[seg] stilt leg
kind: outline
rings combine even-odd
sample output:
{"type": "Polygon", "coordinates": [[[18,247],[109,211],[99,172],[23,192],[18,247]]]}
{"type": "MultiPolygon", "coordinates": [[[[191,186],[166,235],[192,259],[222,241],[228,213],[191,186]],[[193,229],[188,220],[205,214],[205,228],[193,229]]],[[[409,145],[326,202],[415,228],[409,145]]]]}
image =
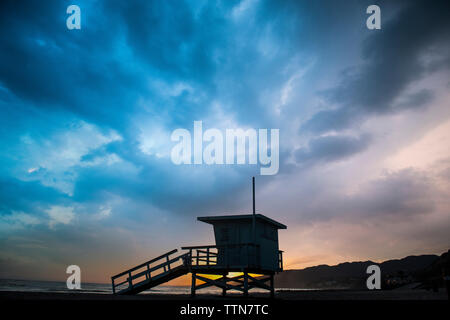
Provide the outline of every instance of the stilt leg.
{"type": "Polygon", "coordinates": [[[274,298],[274,292],[275,294],[274,287],[274,274],[271,274],[270,277],[270,297],[273,298],[274,298]]]}
{"type": "Polygon", "coordinates": [[[194,273],[192,273],[192,277],[191,292],[191,297],[195,297],[196,293],[196,274],[194,273]]]}
{"type": "Polygon", "coordinates": [[[244,296],[247,297],[248,295],[248,273],[246,272],[244,272],[244,296]]]}
{"type": "Polygon", "coordinates": [[[222,289],[222,296],[225,297],[226,295],[226,287],[225,287],[227,280],[227,275],[225,272],[223,275],[223,281],[224,287],[222,289]]]}

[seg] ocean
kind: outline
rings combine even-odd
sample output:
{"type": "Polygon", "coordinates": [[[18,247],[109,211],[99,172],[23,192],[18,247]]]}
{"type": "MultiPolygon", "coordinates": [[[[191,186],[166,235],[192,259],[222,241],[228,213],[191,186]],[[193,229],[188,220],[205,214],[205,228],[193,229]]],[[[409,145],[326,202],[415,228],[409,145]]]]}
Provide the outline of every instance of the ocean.
{"type": "MultiPolygon", "coordinates": [[[[112,293],[111,284],[83,283],[82,282],[80,290],[69,290],[67,287],[65,282],[47,281],[23,280],[0,279],[0,291],[11,291],[34,292],[70,292],[87,293],[110,294],[112,293]]],[[[161,285],[145,291],[139,294],[190,294],[190,286],[163,286],[161,285]]],[[[221,294],[221,289],[219,288],[212,287],[203,289],[197,291],[198,294],[221,294]]],[[[266,290],[254,288],[250,292],[267,292],[266,290]]],[[[229,290],[232,292],[235,290],[229,290]]]]}

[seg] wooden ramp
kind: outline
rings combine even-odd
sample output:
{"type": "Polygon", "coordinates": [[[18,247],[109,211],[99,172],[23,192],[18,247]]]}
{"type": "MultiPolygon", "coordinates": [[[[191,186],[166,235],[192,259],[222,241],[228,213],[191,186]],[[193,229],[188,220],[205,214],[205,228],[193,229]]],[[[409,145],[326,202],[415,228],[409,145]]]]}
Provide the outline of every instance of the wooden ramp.
{"type": "Polygon", "coordinates": [[[185,253],[174,257],[172,256],[179,250],[175,249],[112,277],[112,289],[114,294],[129,295],[136,294],[189,273],[192,274],[191,296],[195,296],[197,290],[213,286],[221,288],[224,296],[227,290],[238,290],[247,295],[249,290],[253,288],[259,288],[270,290],[272,297],[274,293],[274,273],[282,271],[282,251],[278,251],[278,265],[275,270],[262,268],[259,262],[260,258],[259,245],[251,243],[240,243],[220,246],[212,245],[204,246],[182,247],[183,250],[189,250],[185,253]],[[229,272],[237,272],[242,274],[229,277],[229,272]],[[215,280],[207,275],[216,275],[215,280]],[[254,274],[261,275],[255,278],[254,274]],[[197,284],[197,280],[203,283],[197,284]]]}
{"type": "Polygon", "coordinates": [[[175,249],[158,257],[116,275],[112,277],[112,288],[114,294],[128,295],[135,294],[169,281],[186,274],[191,271],[188,267],[189,253],[182,254],[174,258],[169,257],[179,250],[175,249]]]}

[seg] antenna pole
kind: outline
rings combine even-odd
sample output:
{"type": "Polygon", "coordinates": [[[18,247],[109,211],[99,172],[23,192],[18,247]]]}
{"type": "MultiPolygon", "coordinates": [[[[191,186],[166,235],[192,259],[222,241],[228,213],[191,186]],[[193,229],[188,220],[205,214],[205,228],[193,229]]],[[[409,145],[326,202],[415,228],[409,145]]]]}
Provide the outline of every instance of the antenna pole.
{"type": "MultiPolygon", "coordinates": [[[[253,202],[253,206],[252,225],[252,233],[253,243],[256,244],[256,233],[255,231],[256,225],[255,216],[256,218],[255,207],[255,177],[252,177],[252,186],[253,202]]],[[[254,248],[253,246],[253,250],[255,250],[255,246],[254,248]]],[[[253,251],[255,252],[257,251],[253,251]]]]}
{"type": "Polygon", "coordinates": [[[252,186],[253,202],[253,215],[255,215],[255,177],[252,177],[252,186]]]}

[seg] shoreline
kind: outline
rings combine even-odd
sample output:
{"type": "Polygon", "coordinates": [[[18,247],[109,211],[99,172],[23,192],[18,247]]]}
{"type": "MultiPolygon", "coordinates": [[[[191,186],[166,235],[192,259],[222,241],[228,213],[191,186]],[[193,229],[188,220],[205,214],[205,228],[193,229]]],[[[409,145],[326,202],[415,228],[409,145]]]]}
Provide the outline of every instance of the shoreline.
{"type": "MultiPolygon", "coordinates": [[[[27,301],[130,301],[149,301],[153,300],[164,301],[173,301],[187,300],[191,301],[204,300],[271,300],[268,294],[256,293],[250,293],[248,297],[244,298],[241,293],[230,293],[225,297],[218,295],[197,293],[196,297],[192,298],[189,294],[158,294],[158,293],[124,296],[102,293],[59,292],[36,292],[14,291],[0,291],[0,300],[27,301]]],[[[417,290],[378,290],[374,291],[364,290],[336,290],[286,291],[276,292],[275,300],[298,301],[351,301],[364,300],[368,301],[387,300],[405,301],[434,300],[448,300],[447,293],[442,289],[437,292],[417,290]]]]}

